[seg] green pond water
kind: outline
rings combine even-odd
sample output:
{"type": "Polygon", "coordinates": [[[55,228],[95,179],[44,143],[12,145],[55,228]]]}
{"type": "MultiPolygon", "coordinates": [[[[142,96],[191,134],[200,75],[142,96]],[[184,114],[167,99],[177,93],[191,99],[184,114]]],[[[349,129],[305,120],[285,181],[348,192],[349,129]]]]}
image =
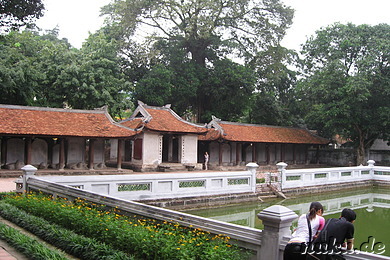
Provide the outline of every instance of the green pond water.
{"type": "MultiPolygon", "coordinates": [[[[307,212],[312,201],[317,201],[321,202],[325,210],[324,215],[325,219],[339,217],[343,208],[351,208],[355,210],[357,218],[354,224],[355,228],[355,238],[354,247],[360,250],[390,256],[390,189],[375,188],[369,189],[361,189],[350,191],[340,191],[318,195],[302,196],[295,198],[283,200],[278,199],[261,202],[228,206],[223,207],[191,210],[185,212],[192,214],[218,220],[256,228],[263,229],[262,221],[257,218],[257,214],[262,210],[272,205],[276,204],[285,206],[289,208],[299,215],[307,212]]],[[[298,221],[294,221],[292,225],[293,230],[296,226],[298,221]]]]}

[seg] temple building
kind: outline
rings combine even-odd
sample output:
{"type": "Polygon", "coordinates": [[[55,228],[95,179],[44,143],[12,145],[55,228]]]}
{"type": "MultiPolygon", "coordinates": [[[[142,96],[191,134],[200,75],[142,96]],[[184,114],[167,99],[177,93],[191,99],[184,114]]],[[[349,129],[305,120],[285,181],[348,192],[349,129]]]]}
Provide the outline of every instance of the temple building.
{"type": "MultiPolygon", "coordinates": [[[[130,118],[119,123],[122,125],[136,130],[137,134],[133,141],[133,145],[129,144],[124,152],[125,156],[125,162],[131,165],[132,169],[143,171],[154,170],[169,170],[175,167],[178,169],[196,169],[200,170],[202,167],[202,163],[198,161],[198,139],[200,135],[205,135],[208,130],[205,125],[201,126],[184,120],[171,109],[169,104],[162,107],[148,106],[139,100],[138,106],[130,118]]],[[[112,159],[115,159],[115,151],[117,151],[114,140],[111,145],[111,151],[112,159]]]]}
{"type": "Polygon", "coordinates": [[[286,127],[257,125],[223,121],[213,116],[211,121],[207,126],[209,130],[206,136],[199,136],[199,149],[200,153],[207,151],[210,155],[210,165],[213,169],[218,166],[242,166],[250,162],[255,162],[261,165],[274,165],[279,162],[283,161],[289,164],[310,164],[309,148],[315,147],[316,153],[313,164],[318,162],[318,148],[329,143],[328,139],[322,138],[305,129],[286,127]]]}
{"type": "Polygon", "coordinates": [[[243,168],[248,162],[274,166],[277,162],[284,161],[291,165],[297,164],[301,165],[313,163],[318,163],[318,147],[328,145],[329,140],[319,137],[307,129],[226,122],[214,117],[208,124],[201,125],[189,122],[183,119],[172,110],[170,105],[159,107],[147,105],[139,101],[138,106],[129,118],[117,123],[109,115],[106,108],[90,110],[63,109],[6,105],[0,105],[0,118],[1,122],[0,135],[1,148],[0,152],[2,169],[16,170],[27,164],[33,165],[40,169],[103,169],[107,166],[119,169],[126,168],[138,171],[200,170],[203,168],[205,151],[209,153],[209,169],[220,170],[243,168]]]}
{"type": "MultiPolygon", "coordinates": [[[[13,170],[19,169],[25,165],[30,164],[42,169],[52,168],[61,170],[65,168],[72,169],[93,169],[105,167],[105,145],[107,140],[113,139],[122,141],[132,138],[137,132],[115,123],[108,113],[106,108],[95,110],[60,109],[52,108],[6,105],[0,105],[0,118],[1,124],[0,131],[1,153],[1,168],[13,170]]],[[[121,166],[121,157],[118,157],[117,164],[119,169],[121,166]]]]}

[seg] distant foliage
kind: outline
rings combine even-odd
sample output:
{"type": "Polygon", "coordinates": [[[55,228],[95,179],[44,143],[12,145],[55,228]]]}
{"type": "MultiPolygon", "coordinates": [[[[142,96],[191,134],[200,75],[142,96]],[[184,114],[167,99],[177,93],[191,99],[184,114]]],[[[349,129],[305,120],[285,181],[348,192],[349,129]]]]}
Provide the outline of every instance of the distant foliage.
{"type": "Polygon", "coordinates": [[[299,88],[302,112],[305,112],[305,118],[308,124],[313,128],[320,130],[321,135],[326,136],[341,135],[344,139],[353,141],[357,149],[357,164],[365,163],[365,150],[370,148],[375,139],[380,138],[390,140],[390,61],[390,26],[386,24],[380,24],[375,26],[346,24],[335,24],[320,30],[305,43],[303,50],[304,59],[302,70],[304,77],[299,83],[299,88]]]}
{"type": "Polygon", "coordinates": [[[17,29],[22,26],[30,25],[37,19],[43,16],[44,6],[41,0],[2,0],[0,3],[0,29],[5,30],[3,31],[8,31],[12,29],[17,29]]]}

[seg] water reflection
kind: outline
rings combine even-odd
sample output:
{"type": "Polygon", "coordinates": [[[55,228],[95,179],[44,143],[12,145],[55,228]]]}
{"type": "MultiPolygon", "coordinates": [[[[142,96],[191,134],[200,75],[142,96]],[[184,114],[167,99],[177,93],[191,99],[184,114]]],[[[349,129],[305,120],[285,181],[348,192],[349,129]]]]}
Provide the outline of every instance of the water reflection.
{"type": "MultiPolygon", "coordinates": [[[[355,246],[357,247],[368,240],[369,235],[375,237],[377,242],[378,240],[388,246],[385,255],[390,256],[390,237],[387,233],[390,229],[390,189],[372,189],[366,189],[342,192],[338,191],[337,194],[329,194],[306,196],[301,196],[298,198],[283,200],[274,200],[264,203],[243,204],[219,208],[200,209],[188,211],[188,213],[227,222],[263,229],[261,221],[257,218],[257,214],[262,210],[272,205],[279,204],[288,207],[299,215],[307,212],[312,201],[320,201],[325,208],[324,216],[326,219],[339,217],[343,208],[351,208],[355,210],[357,214],[357,219],[355,223],[355,246]]],[[[296,220],[291,228],[296,227],[296,220]]]]}
{"type": "Polygon", "coordinates": [[[257,214],[262,210],[272,205],[279,204],[287,207],[300,215],[307,212],[312,201],[320,201],[324,207],[324,217],[333,217],[334,214],[340,214],[343,208],[359,209],[363,208],[368,212],[373,212],[377,208],[390,208],[390,193],[388,190],[374,189],[362,189],[364,190],[355,191],[339,192],[336,194],[329,194],[310,196],[302,196],[298,198],[283,200],[274,200],[263,203],[257,203],[229,206],[218,208],[212,208],[191,210],[185,211],[189,213],[210,218],[217,220],[239,224],[256,228],[263,228],[257,224],[257,214]]]}

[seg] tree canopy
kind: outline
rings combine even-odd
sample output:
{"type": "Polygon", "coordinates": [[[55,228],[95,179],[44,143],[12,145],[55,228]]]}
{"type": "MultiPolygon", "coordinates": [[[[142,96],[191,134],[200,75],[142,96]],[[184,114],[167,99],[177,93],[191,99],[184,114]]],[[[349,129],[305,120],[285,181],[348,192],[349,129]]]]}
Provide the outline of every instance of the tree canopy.
{"type": "MultiPolygon", "coordinates": [[[[210,98],[214,100],[219,99],[219,95],[227,91],[227,86],[234,86],[245,89],[243,93],[248,93],[256,86],[255,81],[245,78],[231,77],[215,79],[227,74],[213,74],[221,63],[230,64],[230,69],[238,69],[235,73],[239,73],[242,68],[234,59],[240,59],[246,66],[244,75],[249,75],[248,70],[256,71],[257,65],[257,57],[271,46],[277,46],[283,38],[285,31],[291,23],[293,11],[278,0],[215,1],[211,0],[166,0],[152,1],[144,0],[132,1],[118,0],[104,8],[104,12],[110,15],[111,21],[110,26],[115,27],[123,41],[137,41],[143,44],[146,53],[150,53],[148,65],[152,67],[156,62],[168,66],[175,76],[175,89],[181,89],[188,93],[187,98],[184,103],[187,107],[179,106],[179,111],[192,110],[196,113],[198,121],[205,120],[208,115],[217,112],[209,103],[210,98]],[[252,86],[247,86],[249,81],[253,82],[252,86]],[[209,77],[217,81],[210,82],[209,77]],[[219,82],[226,83],[223,87],[219,82]]],[[[146,88],[148,94],[158,96],[159,90],[152,85],[146,86],[146,82],[155,82],[148,73],[148,80],[140,81],[142,88],[146,88]]],[[[228,88],[229,93],[236,93],[236,89],[228,88]]],[[[245,107],[239,106],[236,111],[245,110],[245,107]]],[[[163,102],[162,97],[156,97],[156,101],[163,102]]],[[[236,112],[232,118],[239,117],[240,113],[236,112]]],[[[226,102],[230,104],[239,102],[231,100],[226,102]]],[[[173,90],[171,98],[176,98],[173,90]]],[[[161,64],[157,69],[161,71],[161,64]]]]}
{"type": "Polygon", "coordinates": [[[41,0],[2,0],[0,3],[0,26],[3,30],[16,29],[22,26],[30,24],[39,18],[43,16],[44,6],[41,0]]]}
{"type": "Polygon", "coordinates": [[[315,36],[311,37],[303,47],[304,61],[304,71],[305,78],[299,82],[299,89],[301,93],[302,105],[307,113],[305,118],[310,126],[321,131],[321,135],[330,136],[338,134],[356,144],[357,150],[357,164],[365,163],[365,149],[369,148],[375,139],[380,138],[389,140],[390,134],[389,126],[390,122],[390,68],[389,60],[390,56],[390,27],[386,24],[380,24],[375,26],[346,24],[348,25],[335,24],[315,32],[315,36]]]}
{"type": "Polygon", "coordinates": [[[47,34],[41,35],[33,31],[11,32],[3,38],[3,42],[0,46],[0,85],[2,92],[0,103],[9,104],[58,107],[66,106],[79,109],[91,109],[108,105],[112,116],[120,116],[123,111],[132,106],[128,96],[132,88],[131,84],[126,80],[121,69],[115,41],[106,37],[103,33],[99,32],[90,36],[80,50],[74,48],[64,39],[58,39],[56,29],[47,34]]]}

